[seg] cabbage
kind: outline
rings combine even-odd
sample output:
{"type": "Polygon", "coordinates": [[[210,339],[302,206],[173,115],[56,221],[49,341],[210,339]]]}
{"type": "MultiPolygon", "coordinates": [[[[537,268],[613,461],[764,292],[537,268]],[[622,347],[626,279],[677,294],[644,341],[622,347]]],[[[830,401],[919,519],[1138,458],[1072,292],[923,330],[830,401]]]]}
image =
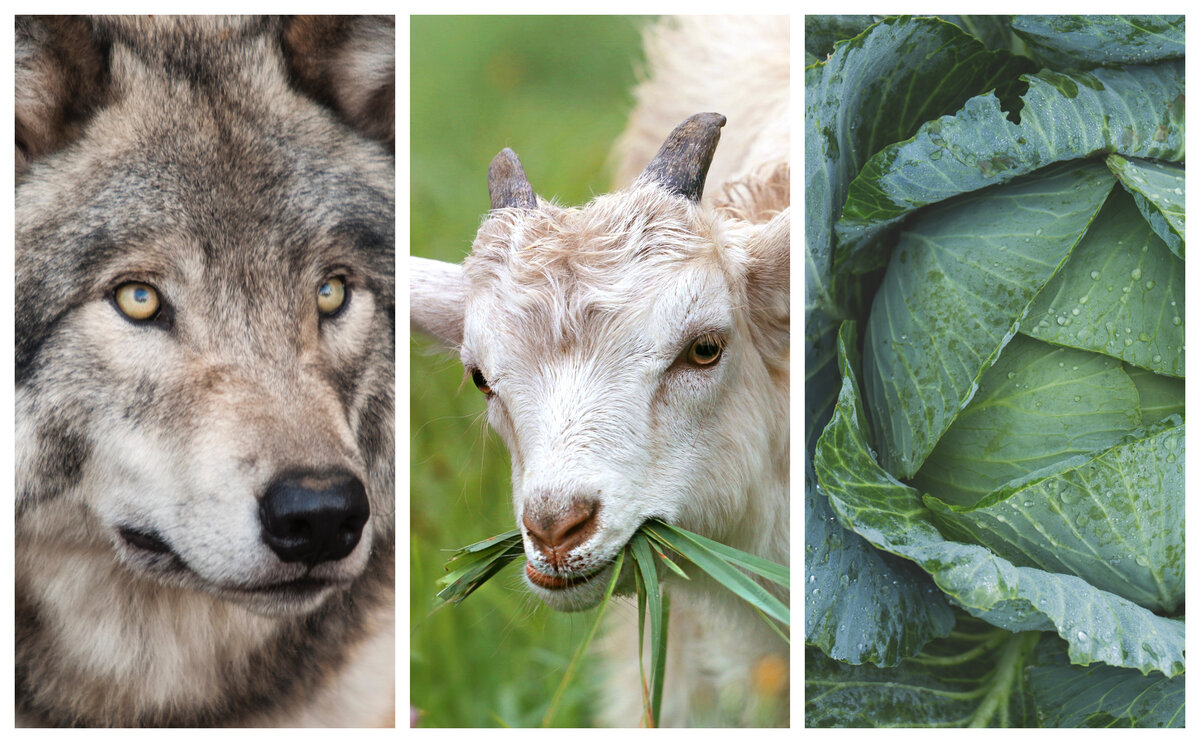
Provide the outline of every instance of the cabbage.
{"type": "Polygon", "coordinates": [[[815,16],[806,23],[806,521],[805,577],[806,713],[807,725],[1182,726],[1184,722],[1184,54],[1182,17],[1060,16],[889,18],[815,16]]]}

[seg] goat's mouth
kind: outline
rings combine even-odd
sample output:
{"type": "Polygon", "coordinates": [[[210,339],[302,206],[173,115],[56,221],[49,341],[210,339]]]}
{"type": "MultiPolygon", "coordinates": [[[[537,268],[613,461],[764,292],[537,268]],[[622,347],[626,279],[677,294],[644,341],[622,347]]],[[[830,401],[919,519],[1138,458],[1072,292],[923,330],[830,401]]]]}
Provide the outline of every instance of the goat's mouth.
{"type": "Polygon", "coordinates": [[[525,572],[528,579],[536,586],[550,591],[567,589],[589,581],[606,568],[608,563],[588,573],[566,576],[553,576],[541,572],[530,562],[526,562],[525,572]]]}
{"type": "Polygon", "coordinates": [[[542,572],[531,563],[526,562],[525,573],[526,581],[535,594],[554,610],[568,612],[588,610],[598,604],[602,598],[612,573],[614,562],[608,561],[600,566],[582,573],[551,575],[542,572]]]}

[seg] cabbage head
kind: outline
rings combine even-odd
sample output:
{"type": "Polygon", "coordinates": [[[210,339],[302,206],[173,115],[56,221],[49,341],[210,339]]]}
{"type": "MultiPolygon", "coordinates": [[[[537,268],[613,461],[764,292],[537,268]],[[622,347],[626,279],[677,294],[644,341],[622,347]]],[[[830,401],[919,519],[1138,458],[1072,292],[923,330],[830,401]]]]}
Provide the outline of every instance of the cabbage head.
{"type": "Polygon", "coordinates": [[[1060,16],[914,17],[810,16],[806,19],[805,184],[806,547],[805,554],[806,724],[810,726],[1182,726],[1184,722],[1184,22],[1181,16],[1060,16]]]}

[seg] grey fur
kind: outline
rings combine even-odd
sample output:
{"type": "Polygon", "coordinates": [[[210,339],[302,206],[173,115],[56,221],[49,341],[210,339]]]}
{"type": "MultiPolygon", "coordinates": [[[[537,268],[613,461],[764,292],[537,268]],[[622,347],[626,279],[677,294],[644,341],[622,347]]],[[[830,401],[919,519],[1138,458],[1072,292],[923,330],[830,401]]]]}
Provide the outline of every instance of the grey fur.
{"type": "Polygon", "coordinates": [[[16,367],[17,459],[16,664],[18,724],[63,726],[373,725],[387,722],[395,692],[390,649],[394,640],[394,114],[394,27],[390,18],[155,18],[19,18],[17,22],[16,367]],[[340,469],[364,482],[371,513],[358,547],[343,559],[309,566],[281,561],[260,539],[256,504],[273,477],[296,468],[340,469]],[[120,313],[113,290],[131,280],[156,288],[164,307],[151,321],[135,322],[120,313]],[[317,310],[315,289],[333,276],[349,286],[345,305],[326,317],[317,310]],[[122,528],[162,540],[170,552],[139,549],[122,528]]]}

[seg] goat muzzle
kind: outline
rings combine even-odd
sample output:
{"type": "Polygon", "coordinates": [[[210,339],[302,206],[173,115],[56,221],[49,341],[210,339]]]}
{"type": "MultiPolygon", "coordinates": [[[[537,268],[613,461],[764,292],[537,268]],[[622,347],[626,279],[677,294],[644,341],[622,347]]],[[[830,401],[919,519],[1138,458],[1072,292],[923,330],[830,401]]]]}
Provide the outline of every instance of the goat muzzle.
{"type": "Polygon", "coordinates": [[[564,510],[527,510],[522,519],[522,523],[533,545],[552,567],[563,570],[567,567],[567,556],[572,550],[586,542],[597,531],[600,506],[597,501],[577,498],[564,510]]]}

